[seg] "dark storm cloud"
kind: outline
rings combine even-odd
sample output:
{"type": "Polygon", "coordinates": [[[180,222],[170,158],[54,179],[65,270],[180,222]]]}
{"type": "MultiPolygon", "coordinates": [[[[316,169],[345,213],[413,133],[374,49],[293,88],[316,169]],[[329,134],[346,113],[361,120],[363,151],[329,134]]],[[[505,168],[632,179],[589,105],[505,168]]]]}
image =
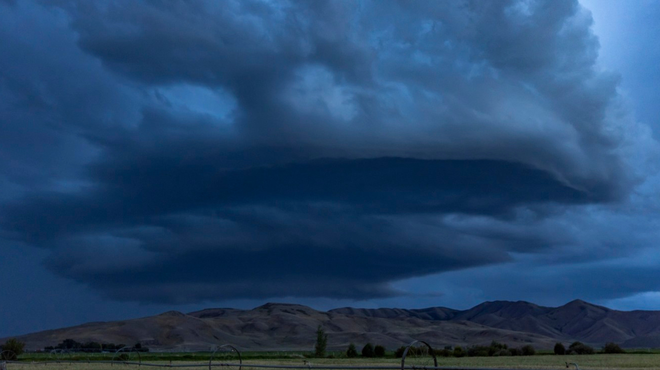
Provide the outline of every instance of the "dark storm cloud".
{"type": "Polygon", "coordinates": [[[434,226],[409,234],[393,232],[398,229],[411,229],[400,218],[421,213],[459,213],[502,216],[513,211],[516,206],[556,202],[578,204],[594,200],[588,195],[565,186],[544,172],[513,163],[490,161],[441,161],[392,158],[349,160],[330,160],[222,172],[212,165],[199,161],[184,166],[158,157],[139,164],[104,166],[94,169],[95,182],[103,184],[103,188],[84,195],[54,195],[8,205],[4,224],[21,239],[55,249],[49,267],[60,274],[88,283],[117,298],[168,301],[191,301],[219,296],[252,298],[269,296],[276,286],[278,294],[300,296],[375,297],[394,293],[383,284],[393,280],[508,260],[505,250],[515,250],[519,244],[524,250],[532,250],[543,242],[537,238],[524,238],[505,231],[481,235],[453,229],[436,220],[429,220],[434,226]]]}
{"type": "Polygon", "coordinates": [[[77,231],[96,224],[112,225],[138,222],[143,219],[160,215],[210,207],[221,208],[260,204],[274,206],[291,202],[300,203],[316,202],[350,206],[351,212],[377,214],[422,213],[461,213],[487,215],[504,215],[516,206],[550,202],[576,204],[603,200],[565,186],[544,172],[513,163],[493,161],[450,161],[391,158],[349,160],[325,160],[273,167],[261,167],[224,172],[213,165],[219,161],[180,163],[160,157],[128,164],[101,166],[94,171],[99,175],[92,179],[104,185],[101,189],[82,195],[54,195],[24,200],[17,204],[8,204],[5,221],[7,228],[22,232],[25,238],[42,240],[77,231]]]}
{"type": "Polygon", "coordinates": [[[15,186],[15,196],[2,198],[1,236],[50,250],[47,266],[55,273],[83,283],[117,300],[182,303],[227,298],[301,297],[370,298],[399,294],[388,284],[401,279],[510,261],[512,254],[542,252],[579,239],[571,229],[540,226],[548,216],[559,217],[566,208],[624,200],[636,180],[630,153],[645,148],[617,120],[617,78],[594,67],[599,43],[589,30],[591,18],[576,2],[277,2],[74,2],[14,5],[14,24],[0,28],[3,41],[24,28],[27,34],[10,42],[23,63],[1,57],[2,76],[4,155],[33,173],[24,181],[17,176],[25,172],[0,165],[6,189],[15,186]],[[31,34],[27,14],[38,14],[46,25],[31,34]],[[38,151],[16,144],[22,136],[34,138],[38,151]],[[41,32],[51,35],[51,43],[37,41],[41,32]]]}
{"type": "Polygon", "coordinates": [[[616,150],[621,141],[605,118],[608,105],[616,95],[616,78],[593,69],[598,45],[588,28],[592,22],[576,2],[547,3],[543,2],[500,2],[434,3],[415,4],[399,3],[285,3],[231,2],[221,6],[199,2],[194,6],[159,6],[154,3],[113,3],[105,7],[82,3],[74,11],[74,27],[80,34],[79,46],[119,73],[147,84],[165,85],[185,82],[228,90],[238,102],[235,128],[246,142],[302,148],[310,155],[395,156],[485,158],[521,161],[554,172],[576,187],[604,186],[615,194],[627,185],[616,150]]]}
{"type": "MultiPolygon", "coordinates": [[[[431,246],[413,245],[402,254],[401,240],[383,241],[356,231],[350,234],[351,240],[335,237],[338,246],[329,246],[324,242],[300,235],[286,225],[277,225],[282,229],[265,236],[266,241],[243,234],[244,240],[227,240],[221,237],[212,243],[196,240],[193,235],[174,235],[181,241],[191,241],[185,251],[171,253],[163,258],[144,262],[138,266],[122,266],[121,273],[116,270],[104,271],[101,266],[94,266],[90,272],[66,257],[59,265],[57,260],[51,262],[51,267],[70,277],[86,282],[118,299],[182,302],[217,299],[221,297],[248,298],[272,297],[274,291],[283,296],[316,297],[340,297],[361,299],[397,294],[385,284],[389,281],[440,270],[450,270],[460,267],[477,265],[507,259],[499,253],[491,253],[475,258],[447,255],[447,251],[431,246]],[[278,242],[287,244],[278,245],[277,236],[289,239],[278,242]],[[224,242],[221,247],[217,246],[219,239],[224,242]],[[254,250],[259,243],[263,249],[254,250]]],[[[309,230],[299,220],[296,227],[312,231],[323,231],[327,236],[332,230],[309,230]]],[[[167,245],[147,245],[162,251],[167,245]]],[[[350,229],[344,226],[343,231],[349,234],[350,229]]],[[[260,228],[254,232],[269,233],[260,228]]],[[[370,223],[362,221],[360,225],[364,226],[370,223]]]]}
{"type": "Polygon", "coordinates": [[[10,8],[2,6],[0,33],[0,52],[3,56],[0,60],[0,179],[6,181],[0,199],[13,198],[27,190],[76,188],[82,165],[90,162],[98,152],[98,148],[81,136],[91,130],[101,131],[130,119],[135,112],[131,104],[131,94],[116,88],[116,79],[104,72],[93,58],[86,56],[75,44],[75,35],[62,26],[68,21],[62,13],[47,10],[30,2],[23,2],[10,8]]]}

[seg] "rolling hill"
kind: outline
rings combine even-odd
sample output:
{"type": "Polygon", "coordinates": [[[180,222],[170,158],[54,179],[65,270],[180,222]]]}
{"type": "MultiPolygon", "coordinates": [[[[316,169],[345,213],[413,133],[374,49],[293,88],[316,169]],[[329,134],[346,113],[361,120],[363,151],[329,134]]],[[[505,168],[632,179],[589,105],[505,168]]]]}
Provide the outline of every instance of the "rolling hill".
{"type": "Polygon", "coordinates": [[[426,341],[439,348],[449,345],[487,344],[494,340],[517,346],[531,344],[538,348],[550,348],[558,341],[568,343],[577,340],[599,347],[610,340],[626,347],[654,347],[660,344],[660,311],[618,311],[577,300],[560,307],[543,307],[531,303],[502,301],[486,302],[467,310],[457,310],[439,307],[420,309],[379,309],[341,308],[323,312],[302,305],[269,303],[250,310],[228,309],[208,309],[187,314],[173,311],[154,316],[122,321],[90,323],[78,326],[23,335],[17,338],[27,343],[27,349],[37,349],[56,344],[68,338],[83,342],[122,343],[131,344],[139,342],[155,350],[205,350],[214,345],[230,343],[242,350],[310,350],[314,344],[316,327],[321,324],[329,335],[328,349],[344,349],[351,341],[359,345],[368,342],[381,344],[390,349],[405,345],[416,339],[426,341]]]}

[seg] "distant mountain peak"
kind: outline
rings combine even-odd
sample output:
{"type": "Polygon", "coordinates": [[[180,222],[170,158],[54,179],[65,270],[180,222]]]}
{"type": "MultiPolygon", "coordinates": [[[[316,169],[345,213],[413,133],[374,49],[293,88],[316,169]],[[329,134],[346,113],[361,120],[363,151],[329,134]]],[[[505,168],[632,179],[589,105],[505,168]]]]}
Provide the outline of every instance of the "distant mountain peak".
{"type": "Polygon", "coordinates": [[[502,300],[496,300],[492,301],[486,301],[481,303],[474,307],[483,306],[509,306],[513,305],[520,306],[526,306],[541,307],[531,302],[520,300],[516,301],[502,300]]]}
{"type": "Polygon", "coordinates": [[[592,303],[579,299],[575,299],[558,308],[559,309],[566,308],[570,308],[585,307],[596,309],[611,311],[612,310],[608,308],[603,306],[596,305],[592,303]]]}
{"type": "Polygon", "coordinates": [[[267,303],[262,305],[255,308],[253,309],[256,310],[266,309],[285,308],[300,308],[305,309],[312,310],[310,307],[298,304],[285,303],[273,302],[269,302],[267,303]]]}
{"type": "Polygon", "coordinates": [[[187,315],[179,311],[173,310],[165,312],[164,312],[158,315],[158,316],[162,317],[166,316],[173,317],[183,317],[187,316],[187,315]]]}

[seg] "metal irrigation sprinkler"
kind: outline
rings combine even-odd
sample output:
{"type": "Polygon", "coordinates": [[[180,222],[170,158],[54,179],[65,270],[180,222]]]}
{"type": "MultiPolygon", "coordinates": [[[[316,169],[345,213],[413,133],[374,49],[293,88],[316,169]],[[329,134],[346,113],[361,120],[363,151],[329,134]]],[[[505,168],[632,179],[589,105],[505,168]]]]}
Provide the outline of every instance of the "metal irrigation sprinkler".
{"type": "Polygon", "coordinates": [[[241,370],[242,366],[242,358],[240,353],[237,348],[230,344],[224,344],[224,345],[216,347],[214,351],[212,353],[209,360],[209,370],[212,370],[212,362],[215,355],[220,349],[225,348],[229,349],[231,351],[229,352],[234,352],[238,355],[238,359],[239,363],[238,366],[238,370],[241,370]]]}
{"type": "Polygon", "coordinates": [[[575,366],[575,370],[580,370],[578,364],[573,362],[569,363],[570,362],[566,362],[566,368],[569,368],[571,364],[575,366]]]}
{"type": "MultiPolygon", "coordinates": [[[[414,347],[415,344],[420,343],[424,345],[428,348],[428,354],[432,357],[433,361],[433,367],[436,368],[438,367],[437,360],[435,353],[432,347],[427,342],[423,341],[419,341],[415,340],[408,345],[404,351],[402,356],[401,365],[401,370],[405,370],[405,361],[407,356],[412,349],[411,354],[415,353],[415,355],[424,355],[420,353],[416,353],[419,351],[419,348],[414,347]]],[[[413,364],[412,368],[426,368],[426,366],[420,366],[418,367],[413,364]]]]}

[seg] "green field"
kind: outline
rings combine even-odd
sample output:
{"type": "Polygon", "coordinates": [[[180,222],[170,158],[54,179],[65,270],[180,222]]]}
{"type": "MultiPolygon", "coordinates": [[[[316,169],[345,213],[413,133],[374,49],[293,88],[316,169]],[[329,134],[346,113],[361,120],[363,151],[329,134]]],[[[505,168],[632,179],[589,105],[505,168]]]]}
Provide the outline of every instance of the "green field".
{"type": "MultiPolygon", "coordinates": [[[[581,369],[660,369],[660,354],[622,354],[610,355],[606,354],[557,356],[553,355],[541,355],[522,357],[477,357],[450,358],[438,357],[438,366],[452,368],[553,369],[565,369],[565,362],[577,362],[581,369]]],[[[243,361],[243,370],[262,370],[258,368],[250,368],[249,364],[304,366],[312,368],[319,366],[400,366],[400,359],[391,358],[377,359],[356,358],[352,359],[343,358],[305,359],[299,358],[300,354],[271,352],[273,353],[246,353],[247,359],[243,361]],[[257,356],[264,357],[272,357],[258,359],[257,356]]],[[[120,364],[100,364],[90,363],[64,364],[44,363],[47,359],[45,354],[39,355],[32,355],[21,356],[22,363],[14,363],[8,364],[8,369],[20,369],[25,370],[36,369],[105,370],[130,369],[139,367],[120,364]]],[[[145,362],[167,365],[171,363],[175,365],[192,364],[208,364],[209,353],[150,353],[140,359],[145,362]]],[[[422,358],[409,358],[406,364],[420,366],[429,365],[428,359],[422,358]]],[[[90,356],[90,360],[109,360],[99,355],[90,356]]],[[[130,361],[137,361],[137,357],[131,354],[130,361]]],[[[228,370],[237,370],[237,367],[222,367],[228,370]]],[[[222,359],[223,363],[230,359],[222,359]]]]}

